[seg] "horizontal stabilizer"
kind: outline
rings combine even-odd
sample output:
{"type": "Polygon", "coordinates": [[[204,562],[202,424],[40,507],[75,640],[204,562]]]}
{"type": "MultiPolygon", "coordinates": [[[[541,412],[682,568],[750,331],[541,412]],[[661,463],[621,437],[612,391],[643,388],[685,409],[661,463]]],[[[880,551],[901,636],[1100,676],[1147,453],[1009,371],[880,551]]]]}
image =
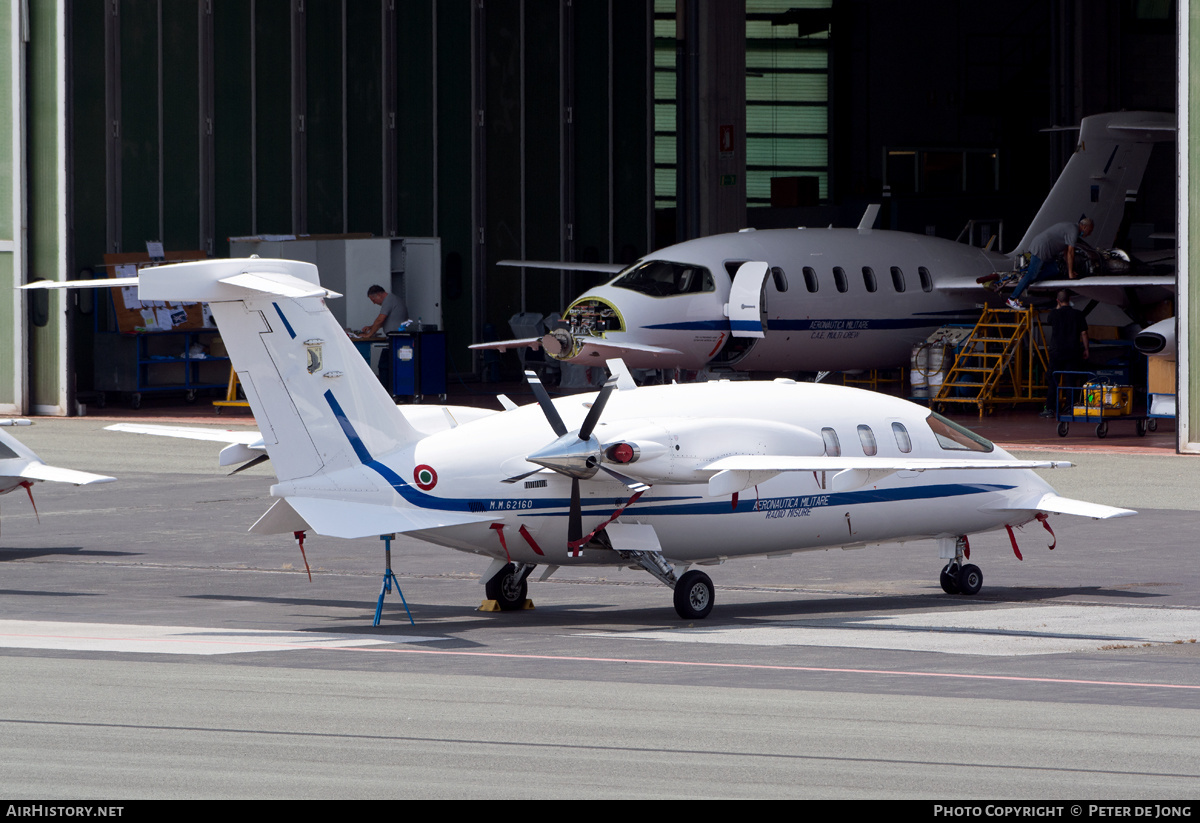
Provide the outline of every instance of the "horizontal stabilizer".
{"type": "MultiPolygon", "coordinates": [[[[314,531],[321,535],[351,539],[492,521],[494,516],[469,514],[428,509],[403,509],[382,505],[318,498],[288,497],[287,502],[292,510],[314,531]]],[[[257,522],[251,531],[259,531],[257,522]]]]}
{"type": "Polygon", "coordinates": [[[87,288],[102,288],[136,286],[140,283],[139,277],[125,277],[121,278],[104,278],[89,280],[55,281],[43,280],[19,286],[20,290],[49,290],[87,288]]]}
{"type": "Polygon", "coordinates": [[[117,478],[51,466],[38,462],[31,462],[19,471],[19,476],[27,479],[69,483],[76,485],[86,485],[96,483],[112,482],[117,478]]]}
{"type": "Polygon", "coordinates": [[[278,272],[244,272],[233,276],[222,278],[220,282],[264,293],[295,298],[320,296],[341,297],[342,295],[294,276],[278,272]]]}
{"type": "Polygon", "coordinates": [[[502,260],[496,264],[500,266],[573,271],[582,271],[608,273],[614,274],[623,271],[627,266],[620,264],[592,263],[556,261],[536,261],[502,260]]]}
{"type": "Polygon", "coordinates": [[[183,427],[146,424],[120,423],[105,427],[106,430],[138,434],[154,435],[232,444],[237,443],[249,446],[261,443],[262,437],[258,430],[227,430],[193,427],[183,427]]]}

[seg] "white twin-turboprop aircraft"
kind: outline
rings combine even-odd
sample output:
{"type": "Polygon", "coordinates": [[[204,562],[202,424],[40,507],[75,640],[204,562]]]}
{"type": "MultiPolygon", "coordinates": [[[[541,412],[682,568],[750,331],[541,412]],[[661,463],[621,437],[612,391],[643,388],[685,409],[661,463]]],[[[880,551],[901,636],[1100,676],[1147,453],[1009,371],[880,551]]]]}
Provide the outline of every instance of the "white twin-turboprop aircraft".
{"type": "Polygon", "coordinates": [[[636,387],[621,361],[609,362],[614,375],[599,392],[551,400],[535,376],[530,378],[538,403],[491,412],[454,406],[411,413],[395,405],[328,310],[315,266],[295,261],[250,258],[187,263],[144,270],[136,279],[140,299],[208,302],[260,429],[262,444],[252,434],[235,443],[225,462],[253,458],[264,446],[279,481],[270,489],[276,503],[250,528],[257,533],[304,532],[351,538],[399,533],[492,559],[485,578],[489,597],[508,610],[525,605],[528,575],[539,564],[548,567],[542,579],[563,566],[627,566],[643,569],[673,589],[676,611],[685,619],[705,618],[714,603],[712,580],[693,566],[717,565],[730,558],[923,539],[934,540],[945,563],[940,582],[948,593],[976,594],[983,575],[968,559],[967,535],[1018,526],[1057,512],[1105,519],[1135,512],[1061,497],[1031,470],[1070,463],[1017,460],[983,438],[910,402],[849,388],[781,380],[636,387]]]}

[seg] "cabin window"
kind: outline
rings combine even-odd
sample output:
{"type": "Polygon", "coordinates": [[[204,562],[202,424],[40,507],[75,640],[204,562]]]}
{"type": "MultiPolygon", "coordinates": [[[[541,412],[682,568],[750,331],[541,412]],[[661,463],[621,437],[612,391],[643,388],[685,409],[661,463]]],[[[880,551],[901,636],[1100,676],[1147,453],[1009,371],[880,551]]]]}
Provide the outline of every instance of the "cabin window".
{"type": "Polygon", "coordinates": [[[840,442],[834,429],[825,426],[821,431],[825,446],[825,456],[836,457],[841,456],[840,442]]]}
{"type": "Polygon", "coordinates": [[[859,425],[857,429],[865,456],[875,456],[877,453],[877,444],[873,432],[869,426],[865,425],[859,425]]]}
{"type": "Polygon", "coordinates": [[[612,286],[636,291],[652,297],[662,297],[715,291],[715,281],[710,271],[706,268],[692,264],[675,263],[659,260],[652,260],[640,264],[628,270],[612,282],[612,286]]]}
{"type": "Polygon", "coordinates": [[[911,452],[912,448],[911,439],[905,427],[900,422],[893,422],[891,425],[896,441],[898,447],[901,452],[906,454],[911,452]]]}
{"type": "Polygon", "coordinates": [[[894,289],[897,293],[904,292],[906,289],[905,279],[902,270],[898,267],[893,266],[890,269],[891,276],[894,289]]]}
{"type": "Polygon", "coordinates": [[[788,290],[788,283],[785,272],[779,267],[772,267],[770,271],[777,292],[783,293],[788,290]]]}
{"type": "Polygon", "coordinates": [[[814,293],[818,291],[819,285],[816,273],[814,269],[806,266],[807,267],[803,267],[803,273],[807,290],[811,293],[814,293]]]}
{"type": "Polygon", "coordinates": [[[877,292],[877,283],[875,275],[872,268],[864,266],[862,270],[864,282],[867,292],[872,293],[877,292]]]}
{"type": "Polygon", "coordinates": [[[936,413],[932,413],[926,420],[941,447],[946,450],[983,452],[987,453],[993,451],[994,445],[989,441],[977,434],[947,419],[936,413]]]}
{"type": "Polygon", "coordinates": [[[932,278],[928,269],[922,266],[918,268],[918,271],[922,290],[927,293],[932,292],[933,288],[932,278]]]}
{"type": "Polygon", "coordinates": [[[848,290],[848,280],[844,269],[840,267],[834,267],[833,272],[835,287],[839,293],[846,293],[848,290]]]}

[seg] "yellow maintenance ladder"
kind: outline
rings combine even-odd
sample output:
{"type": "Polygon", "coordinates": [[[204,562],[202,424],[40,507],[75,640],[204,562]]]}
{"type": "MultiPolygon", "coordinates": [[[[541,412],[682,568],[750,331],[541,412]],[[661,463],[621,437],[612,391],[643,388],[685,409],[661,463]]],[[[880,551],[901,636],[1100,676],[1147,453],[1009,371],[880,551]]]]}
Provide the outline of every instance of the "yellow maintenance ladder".
{"type": "Polygon", "coordinates": [[[977,405],[980,417],[997,405],[1044,401],[1045,388],[1042,380],[1048,369],[1045,338],[1034,309],[1028,308],[1022,310],[985,308],[979,322],[963,343],[934,400],[937,404],[972,403],[977,405]],[[1040,372],[1033,367],[1040,363],[1040,372]]]}

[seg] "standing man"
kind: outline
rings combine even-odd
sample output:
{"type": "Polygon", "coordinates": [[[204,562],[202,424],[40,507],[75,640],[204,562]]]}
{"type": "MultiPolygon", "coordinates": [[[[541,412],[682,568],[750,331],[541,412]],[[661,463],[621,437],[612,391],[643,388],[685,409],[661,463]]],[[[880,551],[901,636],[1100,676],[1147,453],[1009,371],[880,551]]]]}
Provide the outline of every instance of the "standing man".
{"type": "Polygon", "coordinates": [[[1008,307],[1019,311],[1025,309],[1019,298],[1033,282],[1053,276],[1058,270],[1056,259],[1060,254],[1065,254],[1068,279],[1078,279],[1074,267],[1074,246],[1081,237],[1086,238],[1092,233],[1093,225],[1091,218],[1084,217],[1076,224],[1064,222],[1053,225],[1033,238],[1029,250],[1031,256],[1027,271],[1007,302],[1008,307]]]}
{"type": "Polygon", "coordinates": [[[1064,288],[1056,293],[1056,306],[1047,317],[1051,327],[1051,339],[1049,349],[1049,372],[1047,376],[1047,391],[1046,406],[1041,417],[1056,417],[1058,412],[1058,382],[1054,373],[1061,371],[1082,371],[1089,354],[1088,324],[1084,313],[1070,306],[1070,293],[1064,288]]]}
{"type": "Polygon", "coordinates": [[[367,294],[372,303],[380,307],[380,312],[374,322],[361,330],[360,337],[372,337],[381,331],[385,333],[397,330],[400,324],[408,319],[408,311],[403,299],[393,294],[389,294],[382,286],[372,285],[368,290],[367,294]]]}

